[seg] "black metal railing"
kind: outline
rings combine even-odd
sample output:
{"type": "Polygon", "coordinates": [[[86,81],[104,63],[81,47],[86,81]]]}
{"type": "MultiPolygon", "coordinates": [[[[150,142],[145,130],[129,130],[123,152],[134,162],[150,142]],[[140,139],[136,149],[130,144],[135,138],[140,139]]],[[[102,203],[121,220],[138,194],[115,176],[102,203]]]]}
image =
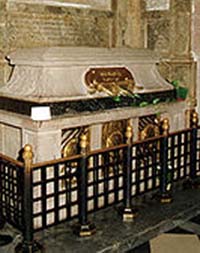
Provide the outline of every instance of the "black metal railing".
{"type": "Polygon", "coordinates": [[[23,230],[24,226],[23,219],[23,208],[24,210],[23,203],[23,187],[24,171],[23,164],[3,155],[0,155],[0,222],[4,222],[5,217],[7,222],[8,222],[18,229],[23,230]]]}
{"type": "Polygon", "coordinates": [[[123,198],[123,157],[125,151],[126,145],[121,145],[121,146],[106,150],[98,152],[93,152],[87,156],[88,167],[87,174],[88,172],[87,189],[87,197],[86,199],[88,204],[86,209],[90,212],[96,211],[100,209],[105,208],[113,204],[119,203],[123,198]]]}
{"type": "Polygon", "coordinates": [[[191,141],[191,137],[192,129],[186,129],[188,130],[178,131],[180,132],[170,134],[168,139],[169,143],[168,148],[168,157],[167,162],[170,167],[173,179],[173,181],[178,181],[178,180],[186,178],[190,176],[190,172],[191,154],[191,149],[190,145],[191,141]]]}
{"type": "Polygon", "coordinates": [[[138,142],[132,145],[132,196],[140,195],[147,192],[154,190],[160,187],[160,175],[161,171],[160,160],[160,143],[162,138],[159,136],[160,137],[155,137],[150,139],[138,142]]]}
{"type": "Polygon", "coordinates": [[[30,249],[33,242],[35,232],[73,219],[78,217],[79,223],[75,230],[79,235],[83,236],[92,234],[95,230],[94,224],[88,223],[88,214],[122,202],[124,209],[124,221],[128,217],[133,219],[132,206],[132,198],[139,195],[156,190],[159,192],[160,199],[162,203],[170,202],[172,198],[172,191],[173,183],[188,178],[193,182],[200,174],[200,129],[196,124],[192,124],[191,128],[169,134],[167,122],[165,122],[162,135],[133,143],[131,141],[130,128],[127,134],[127,143],[111,148],[107,148],[90,152],[87,152],[86,143],[83,135],[82,145],[80,154],[72,157],[59,159],[42,163],[32,164],[32,160],[33,154],[30,145],[25,146],[23,155],[24,163],[19,162],[0,154],[0,218],[12,224],[23,232],[24,238],[24,247],[30,249]]]}
{"type": "Polygon", "coordinates": [[[34,232],[71,219],[78,216],[78,170],[81,156],[77,156],[69,159],[61,159],[58,161],[54,161],[47,164],[40,164],[33,166],[32,171],[32,196],[31,201],[33,204],[33,214],[32,212],[34,232]]]}

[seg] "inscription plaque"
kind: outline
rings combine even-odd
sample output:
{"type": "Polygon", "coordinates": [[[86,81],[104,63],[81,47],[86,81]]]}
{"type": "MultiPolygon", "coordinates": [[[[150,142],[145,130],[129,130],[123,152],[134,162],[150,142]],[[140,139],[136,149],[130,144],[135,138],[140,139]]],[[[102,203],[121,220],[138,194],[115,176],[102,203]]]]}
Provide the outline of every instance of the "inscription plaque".
{"type": "Polygon", "coordinates": [[[134,79],[131,73],[127,68],[123,67],[109,67],[105,68],[91,68],[85,75],[85,81],[87,86],[90,93],[100,92],[104,92],[111,96],[132,94],[134,87],[135,84],[134,79]]]}

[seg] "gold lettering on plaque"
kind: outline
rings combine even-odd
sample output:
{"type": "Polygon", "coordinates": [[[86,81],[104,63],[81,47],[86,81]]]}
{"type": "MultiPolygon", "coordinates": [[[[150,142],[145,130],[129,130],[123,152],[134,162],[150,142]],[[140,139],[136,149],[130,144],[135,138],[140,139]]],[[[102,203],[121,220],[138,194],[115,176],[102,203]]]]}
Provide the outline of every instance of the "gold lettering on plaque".
{"type": "Polygon", "coordinates": [[[125,95],[132,95],[133,93],[134,88],[135,84],[134,79],[131,73],[127,68],[123,67],[109,67],[105,68],[91,68],[85,75],[85,81],[89,91],[92,94],[96,92],[104,92],[110,96],[125,95]]]}

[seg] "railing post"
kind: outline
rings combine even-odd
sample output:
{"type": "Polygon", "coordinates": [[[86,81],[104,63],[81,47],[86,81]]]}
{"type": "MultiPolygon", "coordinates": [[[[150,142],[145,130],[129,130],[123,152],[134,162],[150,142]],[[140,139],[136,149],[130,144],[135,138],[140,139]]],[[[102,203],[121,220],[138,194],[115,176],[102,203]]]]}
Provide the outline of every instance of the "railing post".
{"type": "Polygon", "coordinates": [[[172,191],[168,190],[168,178],[169,174],[168,161],[168,139],[169,129],[170,127],[168,118],[164,118],[166,119],[163,119],[161,127],[162,127],[162,132],[163,136],[161,140],[160,147],[160,160],[161,166],[160,185],[160,193],[161,191],[160,202],[163,203],[170,203],[172,200],[171,192],[172,191]]]}
{"type": "Polygon", "coordinates": [[[22,245],[18,245],[16,248],[16,252],[28,253],[32,253],[38,250],[39,249],[39,245],[35,242],[34,241],[33,228],[32,211],[32,200],[31,202],[32,196],[32,190],[31,186],[32,182],[31,177],[31,170],[33,159],[33,155],[32,146],[28,144],[26,144],[24,148],[23,156],[24,166],[24,186],[23,207],[23,220],[24,224],[23,239],[22,245]]]}
{"type": "Polygon", "coordinates": [[[132,143],[133,133],[133,129],[129,121],[127,128],[126,129],[126,134],[125,132],[127,146],[125,159],[124,162],[124,205],[123,209],[122,214],[123,221],[133,221],[137,214],[136,210],[134,209],[133,209],[131,201],[131,183],[132,175],[131,171],[132,167],[132,143]]]}
{"type": "Polygon", "coordinates": [[[195,182],[196,178],[196,174],[197,156],[197,133],[198,119],[198,115],[196,111],[192,111],[190,121],[191,133],[190,151],[190,179],[193,186],[196,186],[197,182],[195,182]]]}
{"type": "Polygon", "coordinates": [[[96,232],[96,229],[94,224],[88,221],[87,214],[88,213],[87,208],[87,179],[88,175],[87,170],[87,135],[83,133],[80,137],[80,143],[81,153],[82,157],[80,161],[80,167],[78,171],[78,176],[77,180],[78,184],[78,198],[79,212],[78,214],[79,222],[74,228],[74,233],[81,237],[83,237],[90,236],[96,232]]]}

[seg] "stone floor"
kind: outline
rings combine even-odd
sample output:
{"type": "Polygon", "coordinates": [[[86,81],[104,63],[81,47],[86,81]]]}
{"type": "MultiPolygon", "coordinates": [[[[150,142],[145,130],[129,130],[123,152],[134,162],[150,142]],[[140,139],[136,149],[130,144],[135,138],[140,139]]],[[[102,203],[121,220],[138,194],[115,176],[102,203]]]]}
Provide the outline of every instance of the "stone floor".
{"type": "MultiPolygon", "coordinates": [[[[140,253],[149,253],[148,245],[148,241],[160,234],[176,229],[185,231],[199,235],[200,233],[200,227],[196,224],[200,222],[200,190],[196,189],[191,190],[180,190],[174,194],[174,201],[170,204],[161,205],[156,199],[146,198],[141,198],[136,203],[140,212],[133,223],[123,223],[117,211],[118,207],[112,207],[90,216],[89,219],[96,224],[97,232],[95,235],[89,238],[79,238],[72,233],[72,229],[73,223],[66,223],[35,234],[35,238],[43,245],[42,253],[95,253],[115,253],[119,252],[140,253]]],[[[1,232],[11,234],[14,238],[13,243],[5,247],[0,247],[0,253],[13,253],[16,245],[21,241],[22,237],[20,233],[7,224],[1,232]]]]}
{"type": "MultiPolygon", "coordinates": [[[[163,234],[168,235],[179,235],[177,236],[185,235],[184,240],[188,240],[187,235],[196,235],[196,232],[199,238],[200,236],[199,237],[200,229],[200,225],[197,225],[196,223],[192,223],[191,221],[187,221],[181,225],[179,226],[181,227],[176,227],[176,228],[165,233],[163,234]],[[194,225],[195,225],[195,229],[193,229],[194,225]]],[[[151,248],[152,240],[150,241],[145,243],[132,250],[125,252],[128,253],[152,253],[151,248]]],[[[198,224],[200,224],[200,216],[197,216],[197,218],[195,222],[198,222],[198,224]]],[[[178,242],[177,241],[176,247],[179,248],[178,242]]],[[[200,239],[199,241],[199,249],[200,247],[200,239]]],[[[164,249],[162,249],[162,253],[164,251],[165,253],[164,249]]],[[[172,245],[169,245],[169,249],[171,246],[172,245]]],[[[192,247],[194,245],[191,245],[191,249],[192,247]]],[[[193,253],[191,250],[189,252],[193,253]]],[[[191,243],[190,241],[187,243],[191,243]]],[[[161,248],[163,247],[161,244],[161,248]]],[[[157,252],[155,253],[159,253],[161,252],[157,252]]],[[[157,237],[160,238],[160,236],[157,237]]],[[[189,240],[191,239],[190,237],[189,240]]],[[[170,240],[169,241],[170,243],[170,240]]]]}

